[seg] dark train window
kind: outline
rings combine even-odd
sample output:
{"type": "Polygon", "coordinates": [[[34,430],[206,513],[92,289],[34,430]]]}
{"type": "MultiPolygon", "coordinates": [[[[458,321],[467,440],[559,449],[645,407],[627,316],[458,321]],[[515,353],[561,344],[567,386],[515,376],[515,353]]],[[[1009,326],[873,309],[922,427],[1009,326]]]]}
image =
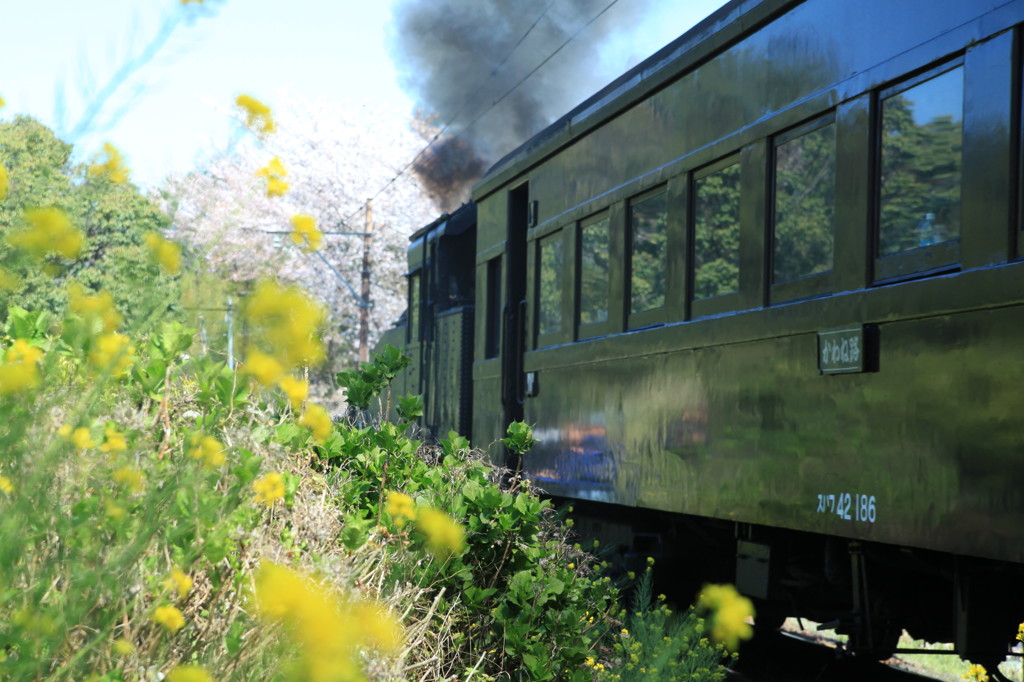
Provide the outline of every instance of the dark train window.
{"type": "Polygon", "coordinates": [[[816,123],[776,139],[774,159],[774,228],[772,250],[772,283],[788,282],[809,276],[830,271],[833,266],[836,154],[835,124],[829,121],[816,123]]]}
{"type": "Polygon", "coordinates": [[[652,193],[634,200],[630,203],[629,220],[631,237],[630,250],[630,282],[631,314],[661,308],[665,305],[667,258],[666,242],[667,236],[667,192],[662,188],[652,193]]]}
{"type": "Polygon", "coordinates": [[[739,288],[739,254],[740,166],[737,159],[731,159],[704,170],[694,177],[694,252],[693,299],[703,299],[738,292],[739,288]]]}
{"type": "Polygon", "coordinates": [[[409,275],[408,282],[408,290],[409,298],[408,307],[409,313],[408,317],[409,323],[409,342],[414,343],[418,342],[421,337],[421,329],[420,325],[421,319],[421,274],[417,272],[409,275]]]}
{"type": "Polygon", "coordinates": [[[562,288],[564,261],[563,254],[563,233],[559,231],[540,240],[539,247],[538,307],[538,336],[560,331],[562,326],[562,288]]]}
{"type": "Polygon", "coordinates": [[[502,260],[500,256],[487,261],[486,299],[487,311],[485,334],[485,358],[494,358],[500,354],[500,337],[502,313],[501,299],[502,273],[502,260]]]}
{"type": "Polygon", "coordinates": [[[881,116],[880,193],[877,256],[885,257],[919,248],[951,243],[959,239],[960,233],[964,84],[963,67],[957,67],[936,76],[928,75],[883,92],[880,100],[881,116]]]}
{"type": "Polygon", "coordinates": [[[610,271],[609,256],[610,222],[607,212],[599,217],[591,218],[581,223],[580,229],[579,312],[579,324],[589,324],[606,321],[608,317],[609,289],[609,275],[610,271]]]}

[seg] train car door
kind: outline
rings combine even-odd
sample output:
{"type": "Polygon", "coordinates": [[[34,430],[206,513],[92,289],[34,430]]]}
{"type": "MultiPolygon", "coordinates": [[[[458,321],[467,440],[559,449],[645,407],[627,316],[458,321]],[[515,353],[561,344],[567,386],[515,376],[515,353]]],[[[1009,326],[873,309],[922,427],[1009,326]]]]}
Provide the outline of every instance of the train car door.
{"type": "MultiPolygon", "coordinates": [[[[529,196],[528,183],[524,183],[508,192],[508,211],[506,249],[506,278],[505,282],[504,335],[502,347],[502,398],[504,421],[502,432],[509,423],[523,419],[525,382],[523,367],[523,355],[525,350],[527,305],[526,304],[527,250],[526,246],[529,223],[529,196]]],[[[515,469],[519,463],[515,461],[508,461],[508,467],[515,469]]]]}

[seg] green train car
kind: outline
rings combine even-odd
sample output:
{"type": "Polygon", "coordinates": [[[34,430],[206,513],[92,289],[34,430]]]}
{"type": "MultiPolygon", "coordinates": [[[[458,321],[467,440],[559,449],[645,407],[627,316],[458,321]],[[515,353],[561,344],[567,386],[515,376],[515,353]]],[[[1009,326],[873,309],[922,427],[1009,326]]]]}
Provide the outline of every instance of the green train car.
{"type": "MultiPolygon", "coordinates": [[[[410,255],[410,305],[406,320],[385,338],[415,357],[403,388],[426,396],[425,424],[442,435],[456,427],[479,444],[496,443],[510,420],[526,419],[541,442],[521,462],[525,474],[552,496],[573,501],[628,552],[687,555],[757,599],[762,623],[789,614],[830,622],[862,654],[886,657],[904,628],[917,638],[954,642],[962,655],[995,667],[1024,617],[1024,269],[1021,233],[1022,0],[735,0],[497,163],[475,187],[471,204],[414,234],[410,255]]],[[[691,589],[680,570],[679,590],[691,589]]]]}

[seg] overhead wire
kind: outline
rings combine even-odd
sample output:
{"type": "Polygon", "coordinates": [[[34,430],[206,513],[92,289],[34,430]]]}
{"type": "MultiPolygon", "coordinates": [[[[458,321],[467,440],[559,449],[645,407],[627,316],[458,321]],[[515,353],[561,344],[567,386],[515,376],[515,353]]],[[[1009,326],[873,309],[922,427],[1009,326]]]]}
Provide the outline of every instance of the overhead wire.
{"type": "MultiPolygon", "coordinates": [[[[620,0],[612,0],[606,6],[583,25],[542,61],[474,118],[459,133],[453,134],[453,139],[474,125],[536,73],[586,29],[613,7],[620,0]]],[[[455,121],[463,115],[472,96],[467,96],[462,108],[430,139],[426,146],[422,149],[370,198],[371,201],[376,199],[402,178],[415,163],[426,154],[455,121]]],[[[552,0],[545,8],[506,56],[491,72],[481,87],[492,79],[544,17],[557,0],[552,0]]],[[[365,203],[347,216],[343,222],[347,224],[357,215],[365,209],[365,203]]]]}

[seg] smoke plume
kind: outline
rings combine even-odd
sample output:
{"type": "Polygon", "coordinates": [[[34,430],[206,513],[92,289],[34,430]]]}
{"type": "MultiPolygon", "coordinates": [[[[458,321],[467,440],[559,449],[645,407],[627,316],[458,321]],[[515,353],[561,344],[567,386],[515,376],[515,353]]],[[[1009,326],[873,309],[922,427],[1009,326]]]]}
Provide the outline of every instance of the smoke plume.
{"type": "MultiPolygon", "coordinates": [[[[440,139],[414,167],[444,211],[467,199],[469,188],[489,166],[605,84],[612,78],[600,68],[602,44],[622,21],[622,12],[609,12],[582,30],[564,49],[508,95],[509,91],[605,8],[606,0],[396,0],[393,52],[407,90],[414,94],[439,128],[451,124],[440,139]]],[[[630,2],[630,12],[642,11],[648,0],[630,2]]]]}

